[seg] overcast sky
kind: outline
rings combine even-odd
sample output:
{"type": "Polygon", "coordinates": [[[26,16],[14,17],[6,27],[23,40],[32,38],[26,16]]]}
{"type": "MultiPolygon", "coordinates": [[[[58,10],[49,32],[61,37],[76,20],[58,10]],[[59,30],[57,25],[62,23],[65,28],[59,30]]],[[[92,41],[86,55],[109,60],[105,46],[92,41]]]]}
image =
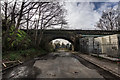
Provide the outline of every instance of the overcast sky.
{"type": "MultiPolygon", "coordinates": [[[[92,1],[88,0],[90,1],[86,0],[78,0],[74,1],[70,0],[70,2],[66,1],[65,3],[65,7],[67,11],[67,13],[66,20],[68,21],[68,25],[70,29],[81,29],[86,30],[90,29],[88,30],[93,29],[97,29],[97,28],[93,26],[96,25],[96,22],[99,21],[100,18],[102,14],[102,11],[106,10],[110,8],[112,8],[117,9],[119,0],[90,0],[92,1]],[[79,1],[81,2],[76,2],[79,1]]],[[[68,43],[70,43],[61,39],[56,39],[67,44],[68,43]]],[[[53,42],[56,41],[55,39],[53,42]]]]}
{"type": "MultiPolygon", "coordinates": [[[[63,7],[67,10],[66,21],[67,19],[69,29],[81,29],[86,30],[95,29],[99,29],[95,27],[96,24],[99,20],[102,14],[102,11],[106,10],[110,8],[112,8],[116,9],[118,7],[118,3],[120,0],[60,0],[60,2],[65,2],[65,6],[63,7]]],[[[39,0],[42,1],[52,1],[50,0],[39,0]]],[[[61,26],[56,26],[56,28],[58,28],[61,26]]],[[[32,1],[38,1],[36,0],[29,0],[32,1]]],[[[56,0],[51,0],[54,1],[58,1],[56,0]]],[[[23,0],[18,0],[21,1],[23,0]]],[[[9,1],[11,0],[7,0],[9,1]]]]}
{"type": "Polygon", "coordinates": [[[66,2],[65,5],[66,11],[67,9],[67,14],[66,18],[68,22],[69,25],[68,25],[70,29],[82,29],[86,30],[90,29],[88,30],[93,29],[98,29],[93,26],[96,25],[96,22],[99,21],[100,18],[102,14],[102,11],[106,10],[110,8],[112,8],[116,9],[118,5],[118,2],[66,2]]]}

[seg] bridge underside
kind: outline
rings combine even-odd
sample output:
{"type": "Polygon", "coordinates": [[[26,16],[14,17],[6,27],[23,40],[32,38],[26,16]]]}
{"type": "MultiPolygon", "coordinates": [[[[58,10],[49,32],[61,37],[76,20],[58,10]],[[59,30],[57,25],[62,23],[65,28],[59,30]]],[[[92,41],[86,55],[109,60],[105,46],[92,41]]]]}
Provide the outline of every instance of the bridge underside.
{"type": "Polygon", "coordinates": [[[59,35],[45,35],[43,38],[41,43],[43,44],[40,46],[44,45],[48,45],[49,43],[50,42],[55,39],[60,39],[58,38],[67,40],[74,46],[74,50],[77,51],[77,44],[80,44],[75,42],[77,42],[77,40],[74,36],[66,35],[61,34],[63,35],[57,34],[59,35]]]}

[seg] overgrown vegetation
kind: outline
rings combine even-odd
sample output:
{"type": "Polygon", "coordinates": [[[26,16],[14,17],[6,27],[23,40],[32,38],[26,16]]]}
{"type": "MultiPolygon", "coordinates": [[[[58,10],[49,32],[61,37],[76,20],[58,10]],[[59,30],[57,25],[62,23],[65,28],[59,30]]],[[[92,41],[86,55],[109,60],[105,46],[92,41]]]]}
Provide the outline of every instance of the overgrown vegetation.
{"type": "MultiPolygon", "coordinates": [[[[6,61],[18,61],[16,60],[24,61],[28,59],[36,57],[42,55],[42,54],[46,54],[47,52],[41,48],[37,49],[35,49],[35,48],[31,46],[31,42],[32,42],[30,38],[30,36],[28,36],[28,34],[22,30],[18,30],[18,31],[15,35],[14,31],[15,27],[13,26],[10,28],[9,35],[5,40],[5,42],[3,46],[3,60],[6,61]],[[14,34],[16,38],[13,40],[11,36],[13,36],[14,34]]],[[[5,31],[3,29],[3,35],[5,31]]]]}
{"type": "MultiPolygon", "coordinates": [[[[9,35],[5,40],[5,42],[3,46],[3,50],[19,50],[23,49],[21,50],[27,49],[30,45],[31,41],[29,37],[26,32],[25,32],[21,30],[17,30],[19,31],[15,34],[14,31],[15,27],[13,25],[10,29],[9,34],[7,35],[9,35]],[[14,38],[13,40],[13,37],[10,36],[12,36],[15,35],[15,40],[14,38]]],[[[6,31],[3,31],[3,35],[4,33],[6,31]]]]}
{"type": "Polygon", "coordinates": [[[6,51],[4,55],[3,56],[3,60],[8,61],[17,61],[18,60],[23,61],[36,57],[40,56],[44,54],[48,54],[47,53],[46,51],[42,49],[38,50],[38,49],[31,48],[31,49],[24,50],[14,51],[6,51]]]}
{"type": "Polygon", "coordinates": [[[42,38],[44,37],[43,33],[44,34],[45,29],[50,28],[54,25],[67,24],[65,18],[64,20],[65,13],[64,13],[65,11],[62,6],[64,5],[60,5],[58,1],[57,3],[51,2],[31,2],[27,0],[22,0],[20,3],[19,0],[14,0],[16,1],[2,1],[2,14],[1,12],[2,20],[2,43],[3,59],[6,60],[23,60],[27,58],[32,57],[32,58],[36,56],[40,55],[47,52],[44,51],[46,51],[50,52],[54,50],[53,49],[51,45],[42,45],[42,38]],[[32,34],[30,34],[29,29],[33,29],[34,30],[32,34]],[[20,29],[25,29],[26,31],[26,32],[22,30],[20,29]],[[38,30],[40,31],[38,35],[38,30]],[[39,17],[36,17],[37,16],[39,17]]]}
{"type": "MultiPolygon", "coordinates": [[[[3,47],[2,45],[3,49],[3,54],[2,52],[3,56],[3,60],[6,61],[18,61],[16,60],[24,61],[28,59],[36,57],[43,54],[46,54],[47,52],[41,48],[37,49],[34,48],[31,44],[32,42],[29,35],[25,32],[22,30],[18,29],[17,33],[14,32],[15,28],[14,26],[11,26],[8,33],[8,35],[4,40],[6,41],[3,41],[3,47]],[[15,38],[12,37],[14,36],[15,38]]],[[[2,30],[3,36],[6,31],[4,28],[3,30],[3,32],[2,30]]],[[[3,27],[4,27],[4,23],[2,23],[3,27]]]]}

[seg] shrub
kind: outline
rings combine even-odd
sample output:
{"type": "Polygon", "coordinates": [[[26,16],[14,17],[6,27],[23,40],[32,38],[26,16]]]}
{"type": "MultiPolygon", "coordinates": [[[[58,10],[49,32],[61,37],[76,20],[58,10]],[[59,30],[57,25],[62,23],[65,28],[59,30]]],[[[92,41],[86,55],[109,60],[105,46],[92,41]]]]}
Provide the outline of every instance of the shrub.
{"type": "Polygon", "coordinates": [[[20,59],[20,55],[16,53],[15,55],[15,53],[11,53],[10,55],[9,53],[9,60],[13,61],[16,60],[20,59]]]}
{"type": "Polygon", "coordinates": [[[19,30],[19,28],[16,34],[14,30],[15,30],[15,28],[13,25],[10,29],[9,34],[8,38],[7,36],[4,46],[5,44],[5,50],[12,50],[10,49],[14,50],[27,49],[29,46],[31,42],[30,38],[29,37],[26,32],[22,31],[24,30],[19,30]]]}

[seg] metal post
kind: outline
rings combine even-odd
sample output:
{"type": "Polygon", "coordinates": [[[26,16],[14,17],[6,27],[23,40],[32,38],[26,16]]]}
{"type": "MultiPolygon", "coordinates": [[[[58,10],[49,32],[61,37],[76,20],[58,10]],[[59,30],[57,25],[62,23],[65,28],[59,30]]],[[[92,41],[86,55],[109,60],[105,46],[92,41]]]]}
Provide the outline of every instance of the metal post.
{"type": "Polygon", "coordinates": [[[93,38],[93,51],[92,51],[93,53],[95,48],[94,47],[95,42],[94,44],[94,36],[93,38]]]}
{"type": "Polygon", "coordinates": [[[97,55],[99,58],[99,42],[97,45],[97,55]]]}
{"type": "MultiPolygon", "coordinates": [[[[1,27],[2,23],[2,20],[0,16],[0,62],[1,62],[3,61],[2,60],[2,25],[1,27]]],[[[0,71],[0,80],[2,79],[2,71],[0,71]]],[[[1,0],[0,3],[0,14],[1,15],[1,0]]],[[[0,64],[0,69],[2,69],[2,67],[1,63],[0,64]]]]}
{"type": "Polygon", "coordinates": [[[118,73],[120,73],[120,33],[118,36],[118,61],[119,59],[118,64],[118,73]]]}

